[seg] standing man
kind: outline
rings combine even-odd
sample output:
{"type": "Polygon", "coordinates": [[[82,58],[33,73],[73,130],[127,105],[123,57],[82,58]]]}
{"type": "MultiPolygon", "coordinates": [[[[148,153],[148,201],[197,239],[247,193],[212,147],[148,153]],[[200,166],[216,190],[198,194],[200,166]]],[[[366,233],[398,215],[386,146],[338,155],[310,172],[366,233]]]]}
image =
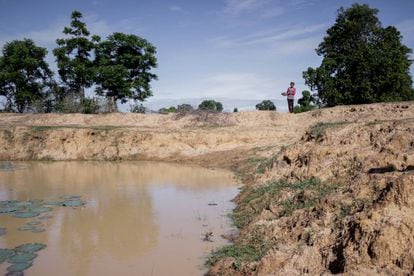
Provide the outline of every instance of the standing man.
{"type": "Polygon", "coordinates": [[[289,109],[289,113],[293,113],[294,99],[295,93],[296,95],[296,88],[294,87],[295,83],[293,82],[291,82],[290,85],[285,93],[282,93],[282,95],[287,96],[288,107],[289,109]]]}

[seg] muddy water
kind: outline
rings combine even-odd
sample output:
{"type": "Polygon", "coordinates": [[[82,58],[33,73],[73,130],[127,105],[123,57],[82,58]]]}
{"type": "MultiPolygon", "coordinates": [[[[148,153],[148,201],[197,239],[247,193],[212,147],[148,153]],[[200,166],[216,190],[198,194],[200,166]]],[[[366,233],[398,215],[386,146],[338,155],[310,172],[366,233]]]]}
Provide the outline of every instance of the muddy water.
{"type": "MultiPolygon", "coordinates": [[[[206,256],[212,249],[227,243],[220,235],[230,231],[230,223],[226,216],[233,206],[230,200],[237,194],[237,188],[231,173],[225,171],[213,170],[169,164],[145,162],[58,162],[54,163],[27,162],[12,164],[15,166],[0,166],[0,200],[30,200],[35,199],[54,200],[64,195],[79,195],[88,203],[80,208],[56,207],[50,212],[51,218],[43,220],[45,232],[37,233],[17,231],[23,224],[34,219],[22,219],[0,214],[0,227],[7,227],[7,234],[0,237],[0,248],[12,248],[23,243],[45,243],[48,247],[40,251],[31,268],[25,271],[26,275],[202,275],[205,271],[203,264],[206,256]],[[212,242],[202,240],[203,233],[213,232],[212,242]]],[[[0,275],[6,274],[7,262],[0,265],[0,275]]]]}

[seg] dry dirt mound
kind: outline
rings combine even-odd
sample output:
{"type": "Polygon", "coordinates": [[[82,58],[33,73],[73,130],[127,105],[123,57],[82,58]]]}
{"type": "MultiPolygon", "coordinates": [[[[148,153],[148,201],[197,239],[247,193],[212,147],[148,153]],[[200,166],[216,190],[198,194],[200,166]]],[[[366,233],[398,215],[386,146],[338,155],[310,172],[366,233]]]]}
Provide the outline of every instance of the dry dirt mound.
{"type": "Polygon", "coordinates": [[[147,115],[139,114],[115,114],[93,115],[71,114],[42,114],[36,115],[0,114],[0,160],[152,160],[197,162],[209,165],[232,166],[232,159],[228,158],[235,155],[248,157],[245,153],[255,148],[266,147],[278,147],[298,138],[298,134],[305,129],[306,125],[300,123],[299,118],[291,117],[287,114],[281,114],[273,112],[242,112],[235,114],[212,114],[205,113],[183,116],[173,114],[167,115],[151,114],[147,115]]]}
{"type": "Polygon", "coordinates": [[[352,275],[369,274],[414,274],[414,103],[402,103],[336,107],[299,114],[282,114],[275,112],[243,112],[227,114],[200,114],[184,116],[174,115],[110,114],[103,115],[59,114],[28,115],[0,114],[0,160],[156,160],[197,163],[202,165],[232,168],[248,183],[237,199],[238,206],[234,213],[235,223],[242,229],[234,244],[221,250],[210,259],[212,274],[258,274],[263,275],[327,274],[344,273],[352,275]]]}
{"type": "Polygon", "coordinates": [[[343,107],[326,111],[318,117],[328,121],[317,123],[307,131],[297,143],[274,154],[260,164],[265,167],[256,172],[255,187],[247,188],[237,198],[238,206],[234,214],[236,223],[243,228],[235,246],[242,254],[226,253],[231,258],[223,258],[211,269],[211,274],[297,275],[307,273],[313,274],[384,275],[408,275],[414,273],[414,121],[411,105],[396,105],[343,107]],[[373,108],[384,115],[374,117],[364,112],[373,108]]]}

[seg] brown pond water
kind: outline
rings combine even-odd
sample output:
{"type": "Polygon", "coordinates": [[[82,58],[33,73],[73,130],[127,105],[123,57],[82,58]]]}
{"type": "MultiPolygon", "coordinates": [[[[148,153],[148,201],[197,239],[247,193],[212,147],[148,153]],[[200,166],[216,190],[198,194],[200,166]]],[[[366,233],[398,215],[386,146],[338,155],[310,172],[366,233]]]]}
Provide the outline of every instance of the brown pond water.
{"type": "MultiPolygon", "coordinates": [[[[53,211],[46,213],[52,218],[41,220],[45,231],[40,233],[17,231],[20,226],[37,218],[26,219],[0,214],[0,227],[7,228],[7,234],[0,237],[0,248],[11,248],[24,243],[43,243],[48,246],[39,252],[31,267],[25,271],[26,275],[201,275],[206,271],[203,265],[206,257],[211,250],[227,243],[220,235],[227,233],[232,229],[227,215],[234,206],[230,201],[237,193],[237,187],[232,174],[228,171],[204,169],[197,167],[160,163],[144,162],[24,162],[0,166],[0,200],[55,200],[65,195],[79,195],[87,204],[81,208],[54,207],[53,211]],[[213,232],[212,242],[202,240],[204,233],[213,232]]],[[[4,275],[9,264],[4,262],[0,267],[0,275],[4,275]]]]}

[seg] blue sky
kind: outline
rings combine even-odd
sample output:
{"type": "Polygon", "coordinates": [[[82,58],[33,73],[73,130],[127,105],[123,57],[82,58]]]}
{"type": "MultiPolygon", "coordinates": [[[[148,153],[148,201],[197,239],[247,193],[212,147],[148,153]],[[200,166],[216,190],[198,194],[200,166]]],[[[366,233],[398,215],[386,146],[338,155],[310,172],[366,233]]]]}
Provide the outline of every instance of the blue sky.
{"type": "MultiPolygon", "coordinates": [[[[91,33],[105,37],[115,31],[135,34],[147,39],[157,47],[158,67],[155,71],[160,78],[152,84],[154,96],[148,100],[148,106],[167,104],[170,99],[185,101],[189,99],[212,98],[222,99],[226,108],[231,111],[236,103],[243,105],[239,100],[244,100],[247,108],[250,102],[271,99],[279,103],[284,98],[279,94],[286,89],[290,81],[295,81],[298,92],[307,89],[302,78],[302,72],[309,67],[315,67],[320,65],[321,58],[317,56],[314,50],[323,39],[326,29],[333,25],[339,6],[349,7],[356,1],[346,1],[296,0],[290,1],[268,0],[231,0],[153,1],[73,0],[69,1],[47,0],[30,1],[26,0],[0,0],[0,48],[6,42],[14,39],[31,38],[40,46],[48,48],[50,53],[55,46],[56,38],[62,37],[63,27],[69,25],[71,11],[76,10],[81,11],[91,33]]],[[[384,26],[392,25],[397,27],[404,37],[403,42],[410,48],[414,49],[414,1],[404,0],[373,0],[361,2],[379,9],[379,17],[384,26]]],[[[49,53],[48,60],[52,68],[56,67],[53,56],[49,53]]],[[[285,110],[285,104],[280,109],[285,110]]]]}

